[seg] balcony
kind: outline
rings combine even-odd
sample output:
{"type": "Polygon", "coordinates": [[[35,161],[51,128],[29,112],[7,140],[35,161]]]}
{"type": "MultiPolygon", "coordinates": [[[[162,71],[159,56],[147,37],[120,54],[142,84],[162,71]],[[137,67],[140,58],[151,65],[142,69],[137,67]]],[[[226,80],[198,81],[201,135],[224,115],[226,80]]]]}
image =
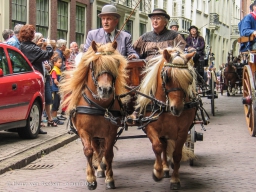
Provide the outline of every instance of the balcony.
{"type": "Polygon", "coordinates": [[[240,36],[238,25],[237,24],[235,25],[231,25],[230,38],[234,39],[238,39],[240,36]]]}
{"type": "Polygon", "coordinates": [[[209,29],[213,29],[214,30],[219,28],[220,21],[219,20],[219,15],[216,13],[210,13],[209,16],[209,29]]]}

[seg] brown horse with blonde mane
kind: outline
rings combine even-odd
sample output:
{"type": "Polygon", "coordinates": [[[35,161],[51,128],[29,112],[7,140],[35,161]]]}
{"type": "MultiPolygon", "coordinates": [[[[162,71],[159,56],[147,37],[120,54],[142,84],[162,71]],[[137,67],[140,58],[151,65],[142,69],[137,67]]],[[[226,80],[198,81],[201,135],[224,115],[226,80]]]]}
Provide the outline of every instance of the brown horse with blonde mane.
{"type": "Polygon", "coordinates": [[[156,157],[153,170],[153,179],[156,181],[160,181],[164,176],[168,177],[169,171],[169,165],[167,159],[167,155],[171,159],[173,159],[173,171],[170,182],[171,184],[171,189],[179,189],[180,187],[179,171],[181,158],[192,158],[193,153],[185,154],[183,148],[188,136],[188,132],[192,126],[196,114],[197,104],[192,102],[195,96],[196,84],[196,74],[192,65],[189,61],[193,57],[194,53],[184,54],[184,52],[177,48],[169,48],[162,51],[162,54],[150,60],[145,71],[145,75],[139,90],[142,94],[150,96],[154,98],[153,100],[140,94],[137,100],[137,108],[147,117],[155,116],[157,120],[145,125],[144,130],[152,144],[152,147],[156,157]],[[160,157],[163,153],[163,158],[160,157]]]}
{"type": "MultiPolygon", "coordinates": [[[[77,132],[81,139],[84,153],[87,159],[86,177],[88,189],[92,190],[96,189],[97,185],[94,169],[92,163],[94,154],[101,160],[103,156],[105,157],[106,169],[105,173],[98,165],[97,176],[102,177],[106,175],[105,183],[107,188],[115,188],[112,167],[112,161],[114,156],[113,152],[113,148],[116,138],[118,128],[123,118],[123,114],[121,114],[122,104],[126,102],[126,98],[118,99],[118,96],[127,92],[125,88],[126,84],[126,72],[125,70],[127,63],[126,59],[116,50],[117,46],[116,42],[103,45],[97,44],[93,41],[91,46],[87,52],[83,55],[80,63],[74,71],[69,71],[64,74],[64,77],[70,77],[68,78],[64,78],[60,85],[60,91],[63,97],[66,97],[65,102],[62,104],[67,106],[67,110],[70,114],[70,121],[72,129],[77,132]]],[[[97,162],[99,166],[101,162],[97,162]]]]}

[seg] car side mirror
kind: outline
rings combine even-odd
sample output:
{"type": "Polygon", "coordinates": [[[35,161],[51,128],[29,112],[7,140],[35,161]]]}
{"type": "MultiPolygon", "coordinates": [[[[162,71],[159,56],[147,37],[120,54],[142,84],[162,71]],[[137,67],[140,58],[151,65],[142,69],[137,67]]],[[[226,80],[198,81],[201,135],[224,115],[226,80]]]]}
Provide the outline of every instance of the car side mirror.
{"type": "Polygon", "coordinates": [[[0,67],[0,77],[3,77],[3,71],[0,67]]]}

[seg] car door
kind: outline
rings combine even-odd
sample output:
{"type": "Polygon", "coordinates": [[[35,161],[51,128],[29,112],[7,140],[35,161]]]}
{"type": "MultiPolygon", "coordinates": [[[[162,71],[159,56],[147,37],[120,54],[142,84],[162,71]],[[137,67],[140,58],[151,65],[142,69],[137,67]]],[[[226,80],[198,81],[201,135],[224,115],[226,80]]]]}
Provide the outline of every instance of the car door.
{"type": "MultiPolygon", "coordinates": [[[[4,76],[0,78],[0,124],[5,123],[16,121],[25,120],[26,116],[31,98],[32,98],[34,86],[33,85],[33,81],[31,81],[31,75],[33,71],[31,67],[19,52],[12,49],[6,49],[7,52],[2,52],[2,53],[8,62],[6,62],[9,69],[9,73],[4,74],[4,76]]],[[[4,50],[0,49],[0,52],[4,50]]]]}

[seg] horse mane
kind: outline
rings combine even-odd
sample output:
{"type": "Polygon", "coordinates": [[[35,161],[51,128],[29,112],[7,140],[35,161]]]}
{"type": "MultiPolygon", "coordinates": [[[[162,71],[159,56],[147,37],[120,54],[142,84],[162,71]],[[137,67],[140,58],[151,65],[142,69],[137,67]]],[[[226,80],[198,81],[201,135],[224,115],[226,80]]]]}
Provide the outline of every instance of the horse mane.
{"type": "MultiPolygon", "coordinates": [[[[183,51],[177,47],[175,48],[168,47],[166,50],[167,50],[169,54],[171,54],[174,58],[171,62],[180,65],[188,65],[188,71],[187,69],[177,68],[172,68],[171,73],[167,76],[174,81],[178,82],[181,87],[186,93],[190,98],[194,97],[194,95],[196,88],[196,73],[194,68],[192,59],[191,58],[188,62],[183,51]],[[174,57],[177,52],[181,55],[178,57],[174,57]]],[[[159,75],[159,70],[161,70],[165,60],[162,54],[163,50],[160,51],[161,54],[149,60],[146,69],[143,71],[144,77],[140,85],[139,91],[144,94],[149,95],[155,95],[157,88],[157,83],[158,85],[157,79],[158,73],[159,75]]],[[[140,110],[142,110],[149,104],[151,100],[143,96],[139,95],[138,96],[136,108],[136,109],[140,108],[140,110]]]]}
{"type": "MultiPolygon", "coordinates": [[[[87,52],[84,53],[80,62],[78,66],[74,70],[70,71],[66,71],[62,73],[63,79],[59,84],[61,97],[65,98],[61,106],[67,106],[67,113],[74,109],[77,105],[82,96],[81,94],[83,91],[87,82],[89,70],[90,70],[90,63],[94,62],[95,77],[102,71],[107,71],[111,72],[114,77],[116,77],[115,86],[115,94],[119,95],[123,94],[127,92],[126,88],[125,90],[127,74],[125,69],[127,65],[127,61],[118,51],[113,48],[111,43],[106,44],[97,44],[97,53],[90,47],[87,52]]],[[[122,102],[126,103],[128,98],[123,98],[122,102]]]]}

